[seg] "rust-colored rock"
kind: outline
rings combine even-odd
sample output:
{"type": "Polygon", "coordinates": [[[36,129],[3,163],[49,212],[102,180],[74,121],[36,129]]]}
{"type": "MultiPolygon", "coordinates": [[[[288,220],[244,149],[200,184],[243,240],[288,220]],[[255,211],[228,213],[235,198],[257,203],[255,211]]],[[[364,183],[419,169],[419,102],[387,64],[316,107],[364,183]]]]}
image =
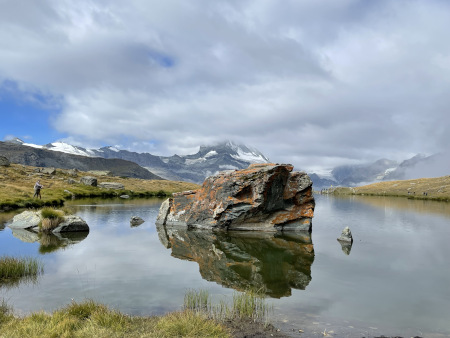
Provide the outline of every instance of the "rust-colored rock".
{"type": "Polygon", "coordinates": [[[297,230],[310,231],[315,204],[312,192],[312,182],[307,174],[303,172],[292,172],[294,166],[283,164],[251,164],[248,169],[222,172],[205,180],[201,189],[176,194],[162,204],[157,220],[157,224],[178,225],[184,225],[190,228],[198,228],[232,230],[262,230],[266,231],[287,230],[297,230]]]}

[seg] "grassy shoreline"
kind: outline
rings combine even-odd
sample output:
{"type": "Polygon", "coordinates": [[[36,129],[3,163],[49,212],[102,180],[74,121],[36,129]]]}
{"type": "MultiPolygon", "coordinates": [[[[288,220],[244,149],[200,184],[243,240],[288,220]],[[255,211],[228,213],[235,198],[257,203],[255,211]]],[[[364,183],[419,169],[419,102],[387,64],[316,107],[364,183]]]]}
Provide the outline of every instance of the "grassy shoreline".
{"type": "Polygon", "coordinates": [[[261,296],[251,292],[242,293],[233,297],[232,304],[225,304],[222,300],[218,306],[210,304],[208,292],[191,290],[187,292],[183,309],[160,316],[130,316],[89,299],[79,303],[73,301],[68,305],[49,314],[42,311],[33,313],[24,317],[18,317],[14,315],[13,310],[4,300],[0,303],[0,337],[225,337],[236,337],[247,336],[256,332],[258,337],[286,337],[272,326],[261,321],[265,311],[261,312],[261,305],[265,304],[261,296]],[[217,308],[222,308],[221,317],[217,316],[217,308]]]}
{"type": "Polygon", "coordinates": [[[149,180],[133,178],[107,176],[91,172],[77,172],[76,177],[67,170],[58,168],[54,174],[46,174],[39,172],[39,168],[16,164],[12,164],[8,167],[0,167],[0,211],[4,211],[25,208],[59,207],[63,205],[65,201],[70,199],[91,198],[113,198],[126,195],[132,198],[143,198],[171,196],[172,193],[187,190],[193,190],[199,187],[197,184],[179,181],[157,180],[149,180]],[[122,184],[124,189],[111,189],[89,186],[79,183],[80,178],[84,176],[91,176],[97,178],[99,183],[106,182],[113,182],[122,184]],[[42,199],[33,198],[34,191],[33,189],[35,182],[39,179],[44,187],[41,191],[42,199]]]}
{"type": "Polygon", "coordinates": [[[321,194],[344,195],[378,196],[399,197],[418,200],[429,200],[446,202],[450,202],[450,176],[442,176],[444,177],[415,179],[407,180],[379,182],[359,187],[336,187],[322,190],[321,194]]]}

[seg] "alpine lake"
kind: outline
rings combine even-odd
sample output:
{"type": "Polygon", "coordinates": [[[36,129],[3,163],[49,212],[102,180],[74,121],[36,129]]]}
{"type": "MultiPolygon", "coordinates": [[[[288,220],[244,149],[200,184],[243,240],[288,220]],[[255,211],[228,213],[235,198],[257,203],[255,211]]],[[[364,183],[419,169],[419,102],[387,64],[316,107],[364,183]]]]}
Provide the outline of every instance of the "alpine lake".
{"type": "Polygon", "coordinates": [[[338,197],[315,194],[316,205],[311,234],[299,233],[223,232],[215,233],[203,230],[157,227],[154,223],[163,199],[104,200],[78,200],[67,202],[90,227],[90,232],[73,234],[60,238],[52,236],[38,237],[26,231],[14,232],[7,226],[15,213],[0,213],[0,256],[35,257],[44,263],[44,273],[32,281],[23,281],[10,285],[0,284],[0,298],[12,306],[18,316],[41,310],[50,312],[74,301],[94,300],[131,315],[159,315],[181,309],[186,290],[207,290],[213,300],[230,299],[234,293],[254,287],[267,295],[267,304],[274,308],[268,320],[288,335],[295,337],[364,337],[391,336],[450,337],[450,203],[396,198],[362,196],[338,197]],[[337,239],[346,225],[350,227],[354,240],[352,247],[342,247],[337,239]],[[138,226],[130,226],[131,216],[140,216],[145,222],[138,226]]]}

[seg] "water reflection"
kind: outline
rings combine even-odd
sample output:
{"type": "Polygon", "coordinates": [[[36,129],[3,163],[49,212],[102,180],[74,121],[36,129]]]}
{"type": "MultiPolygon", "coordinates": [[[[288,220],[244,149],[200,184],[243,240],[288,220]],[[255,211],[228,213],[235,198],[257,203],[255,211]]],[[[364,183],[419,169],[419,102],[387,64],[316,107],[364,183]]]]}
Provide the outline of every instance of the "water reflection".
{"type": "Polygon", "coordinates": [[[157,226],[158,233],[161,243],[172,250],[172,256],[184,260],[194,261],[198,263],[201,276],[208,281],[213,281],[221,285],[241,291],[251,288],[261,290],[271,297],[278,298],[291,295],[291,289],[305,289],[311,281],[311,267],[314,260],[314,250],[310,234],[304,233],[279,234],[255,232],[223,232],[218,233],[202,230],[188,230],[183,227],[175,227],[157,226]]]}
{"type": "Polygon", "coordinates": [[[335,196],[334,199],[349,199],[355,202],[364,204],[382,209],[396,209],[404,211],[410,211],[416,213],[430,214],[430,213],[443,215],[450,218],[450,203],[430,200],[416,200],[399,197],[373,196],[361,196],[335,196]]]}
{"type": "Polygon", "coordinates": [[[64,249],[71,245],[73,245],[82,241],[88,236],[89,232],[88,231],[78,232],[54,233],[38,233],[30,231],[23,229],[11,229],[14,237],[26,243],[33,243],[38,242],[40,243],[39,250],[38,250],[40,254],[45,254],[59,250],[64,249]]]}
{"type": "Polygon", "coordinates": [[[350,254],[352,246],[352,244],[351,242],[347,242],[339,241],[338,239],[338,241],[341,246],[342,252],[347,255],[351,255],[350,254]]]}
{"type": "Polygon", "coordinates": [[[82,232],[71,232],[51,234],[41,233],[39,235],[39,244],[40,242],[39,253],[41,254],[45,254],[53,252],[59,250],[64,249],[70,246],[78,243],[84,240],[88,236],[89,232],[87,230],[82,232]]]}

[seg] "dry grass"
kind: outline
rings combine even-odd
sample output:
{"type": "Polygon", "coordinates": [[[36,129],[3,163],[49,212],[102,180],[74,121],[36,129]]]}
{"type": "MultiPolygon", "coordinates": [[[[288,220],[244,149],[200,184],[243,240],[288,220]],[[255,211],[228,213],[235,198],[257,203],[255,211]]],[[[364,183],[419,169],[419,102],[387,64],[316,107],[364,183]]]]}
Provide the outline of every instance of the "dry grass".
{"type": "Polygon", "coordinates": [[[50,314],[42,312],[35,313],[23,318],[16,317],[10,314],[11,310],[4,302],[0,308],[0,337],[134,337],[231,337],[230,333],[220,324],[208,318],[203,314],[192,311],[187,311],[172,313],[159,317],[132,317],[106,307],[91,300],[80,303],[74,302],[67,306],[50,314]]]}
{"type": "Polygon", "coordinates": [[[359,187],[354,187],[350,188],[346,187],[337,187],[325,190],[325,193],[336,195],[355,195],[378,196],[401,197],[406,197],[410,199],[445,201],[450,201],[450,176],[442,176],[444,177],[413,179],[409,180],[389,181],[375,183],[359,187]]]}
{"type": "Polygon", "coordinates": [[[442,176],[444,177],[432,178],[425,178],[408,180],[380,182],[360,187],[356,187],[353,189],[355,194],[362,195],[398,196],[402,196],[417,199],[429,199],[446,201],[450,201],[450,176],[442,176]]]}
{"type": "Polygon", "coordinates": [[[22,207],[61,206],[65,200],[74,197],[78,198],[87,197],[113,197],[125,194],[135,197],[163,196],[186,190],[193,190],[200,187],[196,184],[178,181],[156,180],[150,180],[96,175],[91,173],[79,172],[77,177],[71,177],[66,169],[57,169],[55,175],[49,175],[35,172],[35,167],[13,164],[9,167],[0,167],[0,209],[12,209],[22,207]],[[80,178],[83,176],[91,176],[96,177],[99,183],[104,182],[116,182],[124,185],[124,190],[110,190],[102,188],[88,186],[78,183],[80,178]],[[41,191],[42,196],[42,200],[33,198],[34,190],[33,188],[35,183],[39,178],[44,187],[41,191]],[[68,183],[69,178],[75,180],[77,183],[73,184],[68,183]]]}

